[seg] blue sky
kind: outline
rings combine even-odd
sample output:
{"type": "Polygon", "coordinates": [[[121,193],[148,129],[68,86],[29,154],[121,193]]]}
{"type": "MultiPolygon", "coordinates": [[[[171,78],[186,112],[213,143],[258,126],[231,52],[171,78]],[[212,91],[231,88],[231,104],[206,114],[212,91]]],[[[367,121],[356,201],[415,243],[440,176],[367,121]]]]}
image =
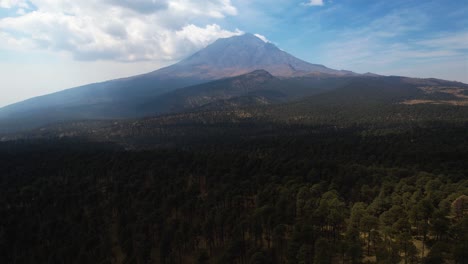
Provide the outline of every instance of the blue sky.
{"type": "Polygon", "coordinates": [[[352,0],[275,0],[106,0],[0,0],[0,70],[2,79],[0,106],[35,96],[45,94],[79,85],[148,72],[178,61],[209,44],[219,37],[227,37],[245,32],[260,34],[284,50],[306,61],[323,64],[331,68],[352,70],[359,73],[372,72],[387,75],[399,75],[419,77],[431,77],[468,82],[468,0],[417,1],[413,0],[374,1],[352,0]]]}

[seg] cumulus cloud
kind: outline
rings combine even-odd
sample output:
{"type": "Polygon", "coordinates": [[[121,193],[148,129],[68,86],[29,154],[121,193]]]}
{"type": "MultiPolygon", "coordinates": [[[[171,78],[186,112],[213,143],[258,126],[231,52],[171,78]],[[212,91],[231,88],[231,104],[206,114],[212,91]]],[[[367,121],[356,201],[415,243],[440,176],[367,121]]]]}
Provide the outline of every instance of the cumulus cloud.
{"type": "Polygon", "coordinates": [[[303,4],[305,5],[308,6],[322,6],[324,5],[324,1],[322,0],[311,0],[308,2],[303,4]]]}
{"type": "MultiPolygon", "coordinates": [[[[36,48],[72,54],[77,60],[106,60],[129,61],[152,60],[177,60],[209,44],[218,38],[241,34],[241,30],[227,30],[220,27],[217,23],[219,19],[237,14],[237,10],[229,0],[108,0],[101,1],[85,0],[78,1],[69,0],[31,0],[34,10],[23,10],[19,16],[1,18],[0,24],[0,47],[26,49],[36,48]],[[10,46],[13,42],[20,45],[10,46]]],[[[27,8],[27,2],[19,0],[0,0],[0,6],[7,8],[27,8]]]]}

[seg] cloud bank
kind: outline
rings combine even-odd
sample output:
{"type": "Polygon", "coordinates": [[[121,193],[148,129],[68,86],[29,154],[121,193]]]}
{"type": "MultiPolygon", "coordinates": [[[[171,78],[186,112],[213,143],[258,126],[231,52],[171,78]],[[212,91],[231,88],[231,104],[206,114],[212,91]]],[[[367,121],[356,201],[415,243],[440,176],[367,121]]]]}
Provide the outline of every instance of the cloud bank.
{"type": "Polygon", "coordinates": [[[0,47],[4,49],[36,50],[46,50],[71,54],[76,60],[90,60],[143,61],[148,60],[171,61],[180,59],[212,42],[218,38],[242,34],[238,29],[230,30],[224,29],[216,22],[227,16],[237,16],[237,9],[232,5],[230,0],[106,0],[99,1],[87,0],[76,1],[72,0],[0,0],[0,7],[17,11],[15,16],[11,16],[0,19],[0,47]]]}

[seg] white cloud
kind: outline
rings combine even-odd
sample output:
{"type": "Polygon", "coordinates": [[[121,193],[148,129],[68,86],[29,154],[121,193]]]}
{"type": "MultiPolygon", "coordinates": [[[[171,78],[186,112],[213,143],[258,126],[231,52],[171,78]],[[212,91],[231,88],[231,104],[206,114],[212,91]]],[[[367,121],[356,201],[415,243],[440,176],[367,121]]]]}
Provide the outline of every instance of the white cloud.
{"type": "Polygon", "coordinates": [[[430,72],[434,77],[467,81],[466,66],[455,70],[457,66],[463,65],[462,61],[468,61],[468,49],[465,44],[468,40],[468,31],[453,32],[440,34],[420,35],[414,34],[427,26],[427,19],[424,15],[415,11],[401,10],[375,20],[360,28],[352,28],[335,36],[335,41],[328,43],[321,55],[321,60],[327,62],[327,66],[334,68],[349,69],[359,72],[373,72],[381,74],[389,74],[424,77],[429,77],[427,73],[430,72]],[[433,70],[444,64],[450,71],[440,68],[440,72],[436,74],[433,70]]]}
{"type": "Polygon", "coordinates": [[[237,15],[237,9],[231,4],[230,0],[219,0],[215,1],[211,0],[202,0],[198,1],[188,0],[172,0],[168,1],[169,9],[176,13],[188,15],[206,16],[216,18],[222,18],[228,15],[237,15]]]}
{"type": "Polygon", "coordinates": [[[427,39],[422,40],[417,42],[417,44],[433,48],[441,48],[441,47],[453,49],[458,49],[462,50],[463,49],[468,50],[468,31],[464,32],[448,34],[449,33],[434,36],[433,38],[427,39]]]}
{"type": "MultiPolygon", "coordinates": [[[[205,0],[201,1],[189,0],[105,0],[101,1],[85,0],[78,1],[70,0],[30,0],[36,9],[32,11],[18,12],[20,16],[0,18],[0,48],[9,49],[34,49],[68,53],[78,60],[107,60],[128,61],[151,60],[171,61],[179,59],[205,46],[216,39],[222,37],[227,37],[242,33],[240,30],[228,30],[221,28],[216,21],[226,16],[232,16],[237,14],[237,9],[232,5],[230,0],[205,0]]],[[[0,0],[0,6],[20,7],[27,2],[19,0],[0,0]]]]}
{"type": "Polygon", "coordinates": [[[324,5],[324,1],[322,0],[311,0],[308,2],[303,4],[305,5],[308,6],[322,6],[324,5]]]}
{"type": "Polygon", "coordinates": [[[264,36],[259,34],[254,34],[254,35],[262,40],[266,43],[267,43],[271,42],[264,36]]]}
{"type": "Polygon", "coordinates": [[[29,8],[29,6],[25,0],[0,0],[0,8],[7,8],[7,9],[16,7],[25,8],[29,8]]]}

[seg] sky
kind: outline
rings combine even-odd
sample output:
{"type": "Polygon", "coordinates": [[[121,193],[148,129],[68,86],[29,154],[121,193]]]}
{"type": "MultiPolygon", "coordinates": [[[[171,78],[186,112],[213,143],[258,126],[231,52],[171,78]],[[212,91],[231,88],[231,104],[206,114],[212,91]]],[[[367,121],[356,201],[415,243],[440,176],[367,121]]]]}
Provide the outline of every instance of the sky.
{"type": "Polygon", "coordinates": [[[35,96],[46,94],[81,85],[149,72],[181,60],[218,39],[246,33],[257,34],[297,57],[312,63],[322,64],[330,68],[351,70],[360,73],[370,72],[386,75],[397,75],[426,78],[431,77],[468,83],[468,0],[391,0],[167,0],[0,0],[0,107],[35,96]]]}

